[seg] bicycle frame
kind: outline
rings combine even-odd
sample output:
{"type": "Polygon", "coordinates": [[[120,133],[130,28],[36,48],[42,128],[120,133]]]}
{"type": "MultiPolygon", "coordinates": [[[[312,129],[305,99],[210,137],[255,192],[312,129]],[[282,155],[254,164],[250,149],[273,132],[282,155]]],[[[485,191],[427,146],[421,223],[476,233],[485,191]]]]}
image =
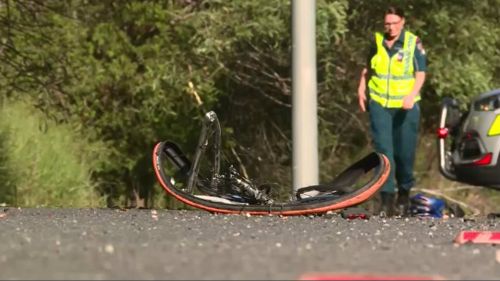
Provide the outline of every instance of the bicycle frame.
{"type": "Polygon", "coordinates": [[[250,180],[240,175],[236,169],[231,165],[227,171],[221,172],[221,127],[216,114],[212,110],[203,116],[202,127],[197,146],[192,163],[175,143],[168,141],[158,142],[153,151],[153,167],[157,178],[162,187],[169,195],[190,206],[211,212],[232,214],[245,213],[256,215],[274,214],[285,215],[300,215],[315,214],[352,207],[367,200],[379,190],[388,178],[390,169],[390,163],[385,155],[373,152],[353,164],[339,174],[329,183],[300,188],[293,200],[286,202],[275,202],[262,188],[266,185],[258,187],[250,180]],[[209,147],[213,149],[213,155],[208,159],[212,166],[208,177],[200,178],[201,157],[206,153],[209,147]],[[312,197],[300,197],[303,191],[317,190],[319,194],[312,197]],[[358,180],[367,174],[371,175],[362,182],[358,180]],[[167,169],[167,163],[173,164],[175,169],[167,169]],[[195,195],[195,188],[202,193],[195,195]]]}
{"type": "Polygon", "coordinates": [[[213,159],[213,169],[211,177],[211,188],[215,188],[217,179],[219,178],[220,168],[220,154],[221,132],[220,124],[216,115],[212,110],[204,115],[203,122],[202,130],[199,139],[197,149],[195,153],[193,165],[189,173],[189,178],[187,187],[185,192],[191,193],[193,192],[193,188],[196,183],[200,165],[200,159],[204,152],[205,152],[208,145],[208,139],[211,134],[215,134],[214,147],[215,152],[213,159]],[[213,129],[210,131],[208,130],[213,129]]]}

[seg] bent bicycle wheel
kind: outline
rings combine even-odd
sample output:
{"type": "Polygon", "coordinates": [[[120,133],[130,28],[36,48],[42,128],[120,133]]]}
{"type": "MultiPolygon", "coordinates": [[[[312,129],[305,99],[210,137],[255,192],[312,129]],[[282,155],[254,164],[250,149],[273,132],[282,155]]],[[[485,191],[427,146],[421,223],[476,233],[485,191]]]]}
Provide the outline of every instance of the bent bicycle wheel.
{"type": "MultiPolygon", "coordinates": [[[[300,215],[319,214],[331,211],[340,210],[360,204],[372,197],[382,186],[389,176],[390,166],[388,158],[382,154],[374,152],[369,154],[346,169],[331,181],[330,183],[306,187],[299,189],[297,200],[286,202],[274,202],[270,204],[251,204],[244,201],[232,200],[219,196],[215,193],[194,194],[192,190],[186,190],[188,171],[191,164],[176,144],[168,141],[158,143],[155,147],[153,153],[153,164],[156,176],[163,189],[170,195],[182,202],[193,207],[216,213],[262,215],[300,215]],[[316,191],[317,195],[313,196],[305,195],[310,191],[316,191]]],[[[203,185],[202,179],[198,185],[203,185]]]]}

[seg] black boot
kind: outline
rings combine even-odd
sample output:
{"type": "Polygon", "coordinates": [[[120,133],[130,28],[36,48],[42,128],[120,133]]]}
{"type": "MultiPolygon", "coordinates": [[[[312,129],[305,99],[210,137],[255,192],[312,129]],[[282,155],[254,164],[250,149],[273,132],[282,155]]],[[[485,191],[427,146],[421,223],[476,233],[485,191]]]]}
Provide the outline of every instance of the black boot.
{"type": "Polygon", "coordinates": [[[398,191],[397,206],[397,214],[400,216],[405,217],[410,215],[409,212],[409,207],[410,201],[409,196],[410,192],[409,190],[400,188],[398,191]]]}
{"type": "Polygon", "coordinates": [[[392,217],[394,214],[395,195],[394,193],[384,192],[380,192],[380,197],[381,199],[379,212],[378,213],[380,217],[392,217]]]}

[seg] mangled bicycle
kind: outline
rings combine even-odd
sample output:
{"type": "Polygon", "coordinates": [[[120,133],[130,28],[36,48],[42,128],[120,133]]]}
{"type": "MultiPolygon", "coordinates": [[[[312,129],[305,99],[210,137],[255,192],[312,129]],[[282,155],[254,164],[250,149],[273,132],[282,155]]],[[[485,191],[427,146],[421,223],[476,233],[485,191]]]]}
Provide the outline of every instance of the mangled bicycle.
{"type": "Polygon", "coordinates": [[[221,127],[215,112],[211,111],[204,115],[202,127],[196,150],[192,159],[187,158],[178,145],[171,141],[164,141],[157,144],[153,152],[153,164],[156,176],[160,184],[167,193],[183,203],[193,207],[216,213],[225,213],[259,215],[275,214],[280,215],[298,215],[319,214],[343,209],[359,205],[373,196],[385,182],[389,175],[390,165],[386,156],[380,153],[372,152],[343,171],[327,183],[299,188],[290,200],[282,201],[278,200],[272,196],[271,185],[267,184],[259,185],[241,174],[235,166],[227,163],[221,163],[221,127]]]}

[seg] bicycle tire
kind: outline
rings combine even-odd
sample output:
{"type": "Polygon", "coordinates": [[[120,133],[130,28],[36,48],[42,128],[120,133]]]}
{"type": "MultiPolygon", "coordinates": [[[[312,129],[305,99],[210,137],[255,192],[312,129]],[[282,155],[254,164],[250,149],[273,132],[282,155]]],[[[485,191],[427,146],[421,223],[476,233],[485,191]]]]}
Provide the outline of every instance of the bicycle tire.
{"type": "Polygon", "coordinates": [[[359,175],[359,171],[366,173],[372,171],[373,175],[367,183],[358,188],[349,190],[338,196],[328,194],[311,197],[288,202],[278,202],[266,205],[238,203],[239,202],[226,201],[221,198],[219,200],[210,200],[211,196],[197,196],[183,191],[175,186],[175,182],[172,181],[171,175],[167,175],[164,170],[162,163],[166,160],[167,154],[164,147],[174,143],[166,141],[157,143],[153,151],[153,166],[156,177],[163,189],[170,195],[187,205],[213,213],[232,214],[267,215],[279,215],[286,216],[319,214],[343,209],[361,204],[372,197],[381,188],[388,178],[390,170],[390,163],[387,157],[381,153],[373,152],[369,154],[346,169],[335,178],[332,182],[342,182],[352,175],[359,175]]]}

